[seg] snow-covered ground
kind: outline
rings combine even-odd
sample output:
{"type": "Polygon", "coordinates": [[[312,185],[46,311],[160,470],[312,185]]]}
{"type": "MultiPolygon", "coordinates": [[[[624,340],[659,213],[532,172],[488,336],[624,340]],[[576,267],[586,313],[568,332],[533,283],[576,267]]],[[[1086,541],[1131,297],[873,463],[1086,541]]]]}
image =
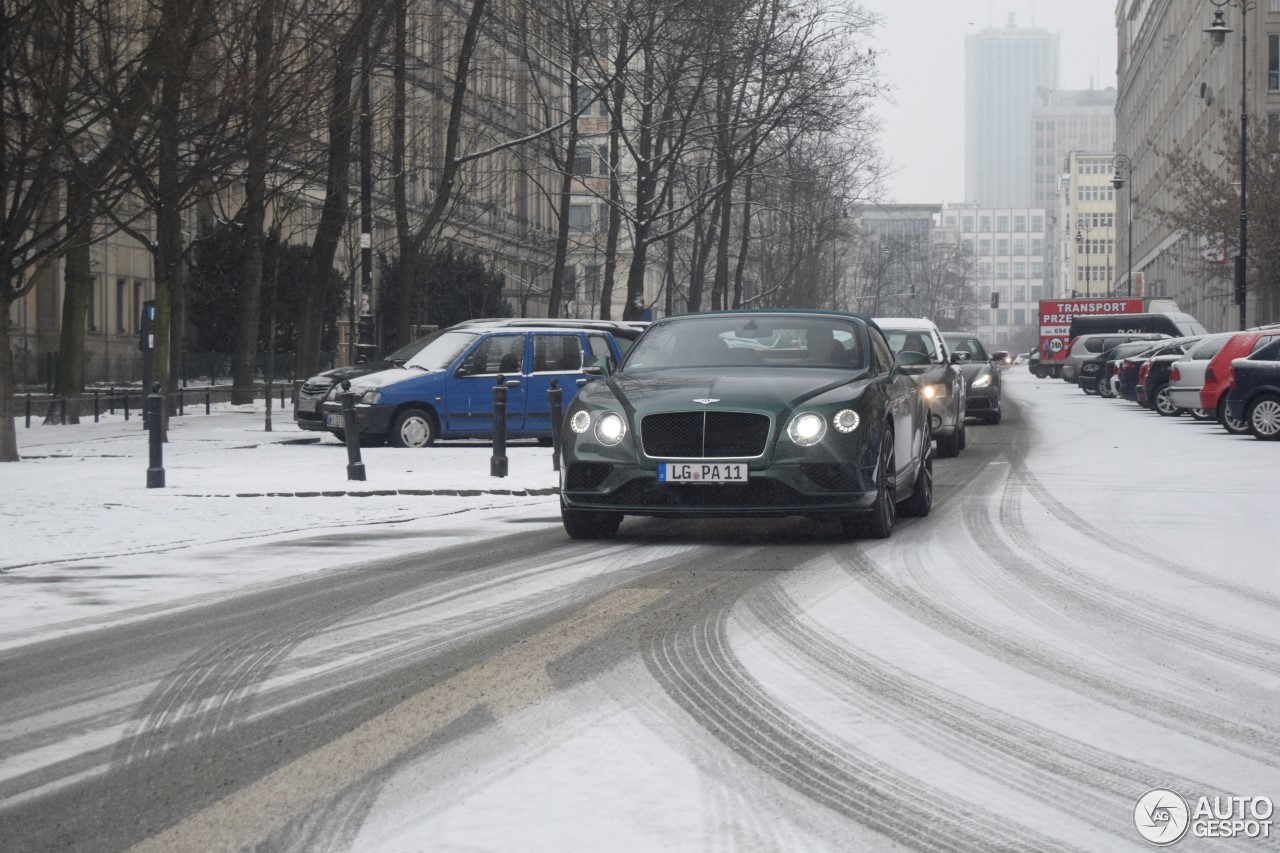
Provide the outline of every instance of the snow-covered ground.
{"type": "Polygon", "coordinates": [[[388,555],[390,546],[363,539],[358,549],[342,547],[341,533],[371,525],[392,525],[405,534],[393,547],[424,549],[509,530],[509,523],[560,524],[551,449],[520,441],[508,446],[508,477],[490,477],[491,446],[478,442],[445,442],[427,451],[362,447],[365,481],[348,480],[346,447],[327,433],[303,432],[277,410],[271,432],[267,432],[261,402],[254,406],[215,406],[207,417],[201,408],[171,420],[169,440],[164,446],[165,488],[146,489],[150,443],[137,416],[126,422],[121,414],[75,425],[17,425],[20,462],[0,466],[0,589],[0,647],[35,640],[51,629],[76,627],[86,617],[142,615],[179,600],[194,604],[251,585],[388,555]],[[326,532],[335,533],[331,548],[290,549],[287,544],[326,532]]]}
{"type": "MultiPolygon", "coordinates": [[[[542,564],[516,556],[434,598],[417,590],[366,606],[284,648],[245,715],[263,715],[328,687],[374,677],[378,655],[395,647],[397,664],[429,657],[453,642],[612,590],[632,593],[637,609],[670,590],[646,582],[674,564],[738,579],[715,595],[693,596],[636,631],[638,649],[573,679],[535,658],[541,633],[449,678],[445,692],[424,688],[394,708],[448,735],[367,764],[292,836],[358,850],[649,850],[1146,849],[1133,824],[1134,801],[1148,789],[1167,785],[1186,797],[1280,795],[1280,570],[1275,533],[1280,444],[1228,436],[1218,427],[1093,397],[1017,368],[1004,375],[1014,414],[998,427],[970,426],[970,447],[957,460],[937,460],[938,502],[929,518],[905,521],[888,541],[849,543],[783,526],[706,539],[664,522],[628,519],[615,542],[561,547],[542,564]],[[479,684],[485,666],[510,680],[497,688],[479,684]]],[[[475,443],[422,450],[364,449],[367,483],[348,483],[344,446],[281,426],[265,434],[261,412],[226,410],[177,420],[166,452],[167,488],[146,490],[147,443],[137,422],[19,430],[24,462],[0,468],[4,489],[0,647],[229,595],[306,572],[456,543],[482,543],[496,532],[559,526],[549,448],[512,447],[510,478],[488,477],[489,448],[475,443]],[[374,524],[392,525],[404,537],[343,539],[374,524]]],[[[134,712],[85,709],[86,743],[49,745],[37,720],[12,726],[38,746],[18,758],[35,767],[45,749],[60,760],[118,736],[134,712]]],[[[1276,850],[1270,840],[1185,839],[1177,849],[1276,850]]],[[[145,676],[114,700],[125,710],[178,675],[145,676]]],[[[284,789],[284,771],[236,793],[243,801],[284,789]]],[[[382,734],[333,749],[354,763],[382,734]]],[[[299,779],[329,755],[318,749],[290,765],[299,779]]],[[[209,807],[189,825],[220,827],[224,813],[209,807]]],[[[575,616],[544,631],[554,640],[579,621],[575,616]]]]}

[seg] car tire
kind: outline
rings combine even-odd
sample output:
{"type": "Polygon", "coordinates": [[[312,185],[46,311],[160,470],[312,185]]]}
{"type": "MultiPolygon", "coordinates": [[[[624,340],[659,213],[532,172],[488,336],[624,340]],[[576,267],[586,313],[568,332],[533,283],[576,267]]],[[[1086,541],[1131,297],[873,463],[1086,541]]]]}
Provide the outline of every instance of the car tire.
{"type": "Polygon", "coordinates": [[[1226,400],[1226,396],[1224,393],[1218,404],[1216,411],[1216,419],[1230,435],[1242,435],[1250,433],[1247,421],[1239,421],[1231,417],[1227,411],[1226,400]]]}
{"type": "Polygon", "coordinates": [[[877,494],[870,513],[860,513],[841,520],[842,534],[847,538],[887,539],[891,534],[896,518],[896,505],[892,491],[891,473],[894,469],[893,426],[886,423],[882,437],[882,444],[877,463],[876,478],[877,494]]]}
{"type": "Polygon", "coordinates": [[[997,425],[1001,423],[1002,417],[1002,413],[1001,402],[997,399],[994,412],[986,414],[985,417],[987,423],[993,425],[997,425]]]}
{"type": "Polygon", "coordinates": [[[616,535],[623,517],[622,513],[610,512],[595,512],[569,509],[561,505],[562,523],[567,534],[570,538],[578,540],[594,540],[609,539],[616,535]]]}
{"type": "Polygon", "coordinates": [[[393,418],[388,434],[388,441],[395,447],[408,448],[429,447],[436,441],[439,429],[434,416],[431,412],[417,408],[410,408],[402,411],[393,418]]]}
{"type": "Polygon", "coordinates": [[[903,516],[916,517],[924,517],[928,515],[932,507],[933,495],[933,463],[932,440],[926,437],[924,457],[917,473],[916,480],[910,497],[899,505],[898,510],[903,516]]]}
{"type": "Polygon", "coordinates": [[[949,436],[938,436],[936,440],[937,446],[937,456],[944,458],[953,458],[958,456],[963,446],[963,442],[962,427],[958,427],[949,436]]]}
{"type": "Polygon", "coordinates": [[[1257,439],[1273,441],[1280,439],[1280,396],[1270,393],[1261,395],[1249,405],[1246,414],[1246,420],[1249,430],[1257,439]]]}
{"type": "Polygon", "coordinates": [[[1091,396],[1097,394],[1097,384],[1092,384],[1086,383],[1079,386],[1083,393],[1091,396]]]}
{"type": "Polygon", "coordinates": [[[1169,392],[1168,383],[1164,383],[1155,388],[1151,396],[1152,402],[1152,408],[1162,416],[1173,417],[1181,415],[1184,411],[1182,408],[1176,406],[1169,397],[1169,392]]]}
{"type": "Polygon", "coordinates": [[[1189,413],[1194,420],[1205,422],[1214,420],[1214,414],[1209,410],[1201,408],[1189,409],[1189,413]]]}
{"type": "Polygon", "coordinates": [[[1096,385],[1096,392],[1101,398],[1108,399],[1114,396],[1114,395],[1111,391],[1109,384],[1105,378],[1098,378],[1096,385]]]}

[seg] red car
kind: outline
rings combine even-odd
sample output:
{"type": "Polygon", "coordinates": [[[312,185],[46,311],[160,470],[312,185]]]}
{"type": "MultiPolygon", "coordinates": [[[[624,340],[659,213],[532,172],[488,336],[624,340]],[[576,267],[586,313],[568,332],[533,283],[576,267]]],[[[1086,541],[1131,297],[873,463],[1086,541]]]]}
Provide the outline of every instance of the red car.
{"type": "Polygon", "coordinates": [[[1215,414],[1217,419],[1227,431],[1233,434],[1248,434],[1247,424],[1230,416],[1226,406],[1227,395],[1231,387],[1230,369],[1233,359],[1246,357],[1258,349],[1280,338],[1280,328],[1271,327],[1235,333],[1210,361],[1205,373],[1205,380],[1200,392],[1201,407],[1215,414]]]}

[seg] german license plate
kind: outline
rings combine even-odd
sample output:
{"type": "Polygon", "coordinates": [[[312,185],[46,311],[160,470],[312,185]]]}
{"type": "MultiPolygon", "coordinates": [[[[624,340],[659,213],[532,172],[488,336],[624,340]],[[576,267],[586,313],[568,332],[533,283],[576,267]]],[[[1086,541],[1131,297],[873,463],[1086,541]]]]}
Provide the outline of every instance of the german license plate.
{"type": "Polygon", "coordinates": [[[301,412],[315,412],[316,410],[317,401],[313,399],[299,399],[297,405],[297,410],[301,412]]]}
{"type": "Polygon", "coordinates": [[[658,481],[672,483],[746,483],[748,479],[748,466],[743,463],[660,463],[658,467],[658,481]]]}
{"type": "Polygon", "coordinates": [[[343,417],[341,413],[326,413],[324,417],[326,427],[342,429],[344,426],[343,417]]]}

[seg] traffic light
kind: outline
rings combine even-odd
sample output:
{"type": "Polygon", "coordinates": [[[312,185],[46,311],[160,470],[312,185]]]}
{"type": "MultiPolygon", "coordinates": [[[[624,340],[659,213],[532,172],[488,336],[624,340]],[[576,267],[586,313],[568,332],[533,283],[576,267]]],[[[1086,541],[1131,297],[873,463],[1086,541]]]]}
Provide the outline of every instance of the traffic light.
{"type": "Polygon", "coordinates": [[[993,291],[991,295],[990,307],[993,309],[998,309],[999,305],[999,291],[993,291]]]}

